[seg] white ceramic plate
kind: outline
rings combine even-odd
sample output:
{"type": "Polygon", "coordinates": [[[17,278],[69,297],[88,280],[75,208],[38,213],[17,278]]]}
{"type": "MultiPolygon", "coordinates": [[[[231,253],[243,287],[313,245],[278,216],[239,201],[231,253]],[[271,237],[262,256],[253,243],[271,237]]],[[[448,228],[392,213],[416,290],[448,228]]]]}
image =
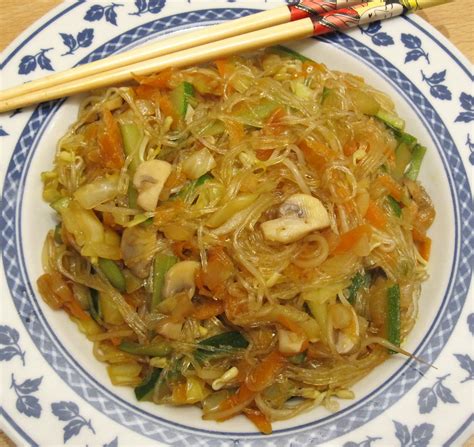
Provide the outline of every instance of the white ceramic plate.
{"type": "MultiPolygon", "coordinates": [[[[19,444],[44,445],[73,444],[111,446],[172,444],[182,446],[303,446],[324,444],[350,446],[391,445],[416,446],[460,444],[472,430],[472,402],[474,314],[466,300],[470,283],[473,253],[473,216],[471,190],[467,173],[474,162],[474,102],[469,64],[450,43],[423,21],[415,17],[400,18],[347,33],[294,44],[294,48],[334,69],[360,74],[371,84],[390,94],[407,123],[407,129],[429,148],[420,177],[433,199],[438,213],[430,234],[434,242],[429,270],[431,276],[423,287],[418,321],[406,344],[406,349],[437,366],[437,370],[395,355],[354,388],[358,399],[346,402],[335,415],[319,408],[289,421],[275,423],[272,436],[262,436],[242,417],[220,424],[202,421],[198,409],[165,407],[136,402],[131,389],[111,387],[104,366],[93,359],[90,343],[78,333],[63,313],[50,310],[38,297],[34,281],[41,274],[40,253],[43,240],[53,221],[49,208],[41,200],[40,172],[50,167],[56,142],[76,116],[78,98],[58,101],[0,116],[2,206],[0,222],[2,249],[0,339],[2,428],[19,444]]],[[[251,3],[245,0],[185,0],[87,1],[66,2],[26,31],[4,52],[2,64],[2,89],[137,45],[168,34],[250,14],[256,8],[270,8],[282,4],[281,0],[251,3]]]]}

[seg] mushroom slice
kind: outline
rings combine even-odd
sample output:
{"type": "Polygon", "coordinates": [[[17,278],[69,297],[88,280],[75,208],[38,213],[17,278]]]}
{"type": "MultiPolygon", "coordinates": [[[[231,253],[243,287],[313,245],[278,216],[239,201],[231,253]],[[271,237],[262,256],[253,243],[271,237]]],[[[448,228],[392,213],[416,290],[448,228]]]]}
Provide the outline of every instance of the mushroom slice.
{"type": "MultiPolygon", "coordinates": [[[[352,306],[344,306],[346,310],[350,311],[351,316],[350,320],[347,325],[344,325],[345,327],[338,329],[333,329],[333,340],[336,350],[340,354],[347,354],[352,352],[358,345],[360,341],[360,328],[358,316],[352,306]]],[[[342,304],[337,305],[342,307],[342,304]]],[[[333,328],[334,326],[334,320],[333,323],[333,328]]]]}
{"type": "Polygon", "coordinates": [[[165,161],[161,160],[150,160],[142,163],[138,166],[133,179],[133,185],[137,188],[138,192],[137,202],[140,207],[147,211],[154,211],[157,205],[158,199],[162,189],[171,172],[171,165],[165,161]]]}
{"type": "Polygon", "coordinates": [[[313,231],[330,226],[330,220],[326,209],[320,200],[308,194],[294,194],[287,199],[280,207],[280,213],[281,217],[261,223],[261,228],[266,239],[272,241],[284,243],[289,243],[297,241],[313,231]]]}
{"type": "Polygon", "coordinates": [[[194,294],[195,288],[195,275],[200,266],[200,263],[193,261],[182,261],[173,265],[166,273],[165,278],[163,292],[163,296],[167,298],[176,294],[184,291],[188,293],[191,298],[194,294]]]}

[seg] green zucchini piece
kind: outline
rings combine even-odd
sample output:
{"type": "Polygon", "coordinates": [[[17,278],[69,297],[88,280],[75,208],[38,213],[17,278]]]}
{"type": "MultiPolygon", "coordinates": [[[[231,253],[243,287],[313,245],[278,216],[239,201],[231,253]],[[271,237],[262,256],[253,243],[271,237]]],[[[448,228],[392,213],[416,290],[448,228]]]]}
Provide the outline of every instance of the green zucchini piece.
{"type": "Polygon", "coordinates": [[[114,261],[107,259],[103,258],[99,258],[99,266],[102,271],[107,278],[114,287],[122,293],[125,293],[126,289],[126,283],[125,278],[122,272],[118,266],[114,261]]]}
{"type": "MultiPolygon", "coordinates": [[[[387,338],[389,342],[396,346],[400,346],[400,335],[401,331],[400,312],[400,289],[398,284],[395,284],[387,289],[387,338]]],[[[391,353],[395,353],[392,350],[391,353]]]]}
{"type": "Polygon", "coordinates": [[[100,310],[99,299],[99,292],[95,289],[90,289],[89,300],[89,312],[91,316],[97,323],[102,324],[102,315],[100,310]]]}
{"type": "Polygon", "coordinates": [[[405,124],[404,120],[399,117],[395,115],[393,115],[383,110],[379,110],[374,116],[383,122],[387,126],[392,129],[399,130],[397,131],[402,131],[404,128],[405,124]]]}
{"type": "Polygon", "coordinates": [[[139,154],[138,150],[143,138],[143,133],[141,129],[137,124],[133,123],[124,123],[120,125],[120,129],[122,137],[125,155],[128,156],[132,155],[131,161],[128,167],[131,174],[133,175],[138,167],[139,162],[139,154]]]}
{"type": "Polygon", "coordinates": [[[194,89],[193,85],[188,82],[184,81],[171,91],[170,96],[170,100],[174,107],[177,114],[183,119],[185,118],[189,103],[190,98],[194,97],[194,89]]]}
{"type": "Polygon", "coordinates": [[[151,311],[161,302],[162,298],[162,291],[164,284],[165,274],[172,266],[178,262],[178,259],[174,256],[163,254],[158,253],[155,257],[153,267],[153,291],[151,305],[151,311]]]}
{"type": "Polygon", "coordinates": [[[417,144],[413,149],[411,162],[406,173],[405,172],[405,177],[415,181],[418,176],[424,156],[427,150],[424,146],[417,144]]]}
{"type": "Polygon", "coordinates": [[[389,195],[387,198],[388,203],[394,215],[398,216],[396,217],[401,217],[402,210],[400,205],[398,201],[396,201],[393,197],[389,195]]]}
{"type": "Polygon", "coordinates": [[[157,342],[146,345],[141,345],[137,343],[131,342],[123,342],[119,345],[119,349],[125,352],[136,355],[142,355],[154,357],[163,357],[169,354],[173,350],[169,343],[165,342],[157,342]]]}
{"type": "Polygon", "coordinates": [[[137,400],[140,401],[146,400],[150,400],[153,394],[154,388],[160,377],[162,369],[158,368],[154,368],[143,381],[141,384],[134,388],[135,395],[137,400]]]}

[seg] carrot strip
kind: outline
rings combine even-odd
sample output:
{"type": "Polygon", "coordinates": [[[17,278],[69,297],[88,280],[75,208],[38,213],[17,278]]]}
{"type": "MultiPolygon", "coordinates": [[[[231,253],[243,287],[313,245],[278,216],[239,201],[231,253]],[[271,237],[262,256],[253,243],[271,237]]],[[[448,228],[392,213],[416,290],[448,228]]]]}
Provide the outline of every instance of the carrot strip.
{"type": "Polygon", "coordinates": [[[98,139],[101,158],[104,167],[112,169],[121,169],[125,161],[121,133],[116,120],[108,109],[103,109],[102,113],[105,126],[104,132],[100,133],[98,139]]]}
{"type": "Polygon", "coordinates": [[[220,76],[224,78],[230,74],[233,68],[233,64],[226,58],[222,58],[224,59],[219,59],[214,62],[220,75],[220,76]]]}
{"type": "Polygon", "coordinates": [[[372,230],[370,226],[366,224],[363,224],[345,233],[340,236],[339,242],[333,251],[334,254],[338,254],[347,252],[355,246],[364,235],[370,237],[372,233],[372,230]]]}
{"type": "Polygon", "coordinates": [[[386,174],[382,174],[384,175],[379,176],[377,180],[383,186],[387,189],[390,194],[395,200],[400,201],[402,200],[404,194],[403,189],[393,178],[386,174]]]}
{"type": "Polygon", "coordinates": [[[248,388],[252,391],[258,392],[264,389],[271,384],[278,373],[286,362],[285,357],[277,350],[273,351],[266,357],[248,374],[245,382],[248,388]]]}
{"type": "Polygon", "coordinates": [[[245,408],[243,411],[244,415],[264,434],[272,434],[272,427],[271,423],[263,413],[258,410],[249,408],[245,408]]]}
{"type": "Polygon", "coordinates": [[[430,238],[415,228],[412,229],[412,235],[414,240],[417,244],[419,251],[420,255],[427,261],[429,260],[431,251],[432,242],[431,238],[430,238]]]}
{"type": "Polygon", "coordinates": [[[176,70],[172,68],[168,68],[155,75],[151,76],[144,77],[138,76],[137,79],[141,85],[152,86],[156,88],[170,88],[170,82],[176,70]]]}
{"type": "Polygon", "coordinates": [[[366,212],[365,217],[370,224],[377,228],[382,229],[386,226],[388,220],[385,214],[381,208],[374,202],[370,201],[366,212]]]}
{"type": "Polygon", "coordinates": [[[222,301],[208,300],[206,302],[200,303],[196,305],[191,315],[194,318],[198,320],[206,320],[216,316],[224,312],[224,304],[222,301]]]}
{"type": "Polygon", "coordinates": [[[230,147],[233,147],[240,143],[245,136],[245,131],[244,127],[242,123],[235,121],[229,120],[224,123],[229,136],[230,147]]]}

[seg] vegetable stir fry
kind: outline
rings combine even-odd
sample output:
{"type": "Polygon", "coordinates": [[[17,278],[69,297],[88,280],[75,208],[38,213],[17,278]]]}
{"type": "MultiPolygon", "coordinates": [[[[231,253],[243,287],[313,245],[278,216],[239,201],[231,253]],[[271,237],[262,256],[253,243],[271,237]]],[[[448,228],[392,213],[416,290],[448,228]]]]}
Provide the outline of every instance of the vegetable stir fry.
{"type": "Polygon", "coordinates": [[[417,180],[426,148],[405,131],[390,99],[354,75],[336,72],[280,46],[252,55],[218,60],[205,66],[166,71],[137,80],[136,85],[93,92],[82,104],[77,120],[59,142],[52,170],[43,174],[43,196],[57,214],[58,225],[47,234],[43,254],[44,274],[36,281],[42,298],[54,309],[63,309],[93,344],[94,357],[106,364],[112,384],[133,387],[137,400],[174,405],[199,405],[205,420],[223,421],[240,414],[249,419],[263,433],[271,433],[273,421],[288,419],[319,404],[336,411],[339,399],[354,398],[350,387],[400,348],[416,319],[418,301],[432,242],[426,234],[436,215],[429,196],[417,180]]]}

